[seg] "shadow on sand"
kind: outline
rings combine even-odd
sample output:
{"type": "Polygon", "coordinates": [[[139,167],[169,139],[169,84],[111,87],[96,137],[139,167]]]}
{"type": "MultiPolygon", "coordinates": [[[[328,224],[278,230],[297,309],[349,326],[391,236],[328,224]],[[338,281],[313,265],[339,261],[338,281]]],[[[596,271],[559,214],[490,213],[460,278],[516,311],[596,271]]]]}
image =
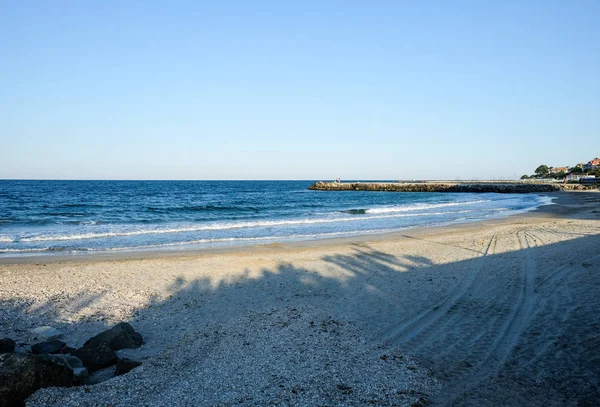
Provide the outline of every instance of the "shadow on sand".
{"type": "MultiPolygon", "coordinates": [[[[431,259],[417,255],[395,255],[374,249],[366,244],[355,244],[351,253],[327,255],[315,260],[325,264],[320,270],[283,263],[272,269],[250,270],[226,276],[195,279],[179,276],[170,282],[167,295],[156,296],[129,321],[144,337],[150,349],[162,349],[207,327],[225,325],[251,312],[268,312],[274,309],[301,309],[308,306],[326,310],[337,320],[347,321],[359,327],[369,343],[415,356],[443,386],[440,392],[430,396],[434,404],[469,405],[593,405],[600,397],[600,235],[575,236],[565,229],[559,242],[549,243],[554,233],[538,229],[524,229],[510,235],[494,235],[478,249],[422,241],[443,250],[463,250],[468,259],[439,265],[431,259]],[[500,243],[510,240],[517,250],[495,252],[500,243]]],[[[67,303],[73,313],[87,308],[102,298],[79,292],[57,297],[41,305],[3,303],[2,331],[13,334],[21,314],[32,314],[67,332],[77,332],[77,324],[66,324],[54,307],[57,302],[67,303]]],[[[89,318],[99,332],[106,324],[100,314],[89,318]]],[[[136,357],[151,357],[153,350],[131,352],[136,357]]]]}

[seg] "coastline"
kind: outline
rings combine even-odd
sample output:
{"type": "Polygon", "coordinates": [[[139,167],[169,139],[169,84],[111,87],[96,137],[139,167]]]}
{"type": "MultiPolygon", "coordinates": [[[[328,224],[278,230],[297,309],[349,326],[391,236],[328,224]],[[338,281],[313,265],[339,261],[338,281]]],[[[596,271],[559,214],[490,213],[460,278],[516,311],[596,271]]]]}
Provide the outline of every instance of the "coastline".
{"type": "MultiPolygon", "coordinates": [[[[0,264],[22,264],[75,262],[80,263],[84,262],[120,260],[127,259],[143,259],[163,257],[171,258],[186,257],[208,254],[223,254],[264,250],[271,251],[278,248],[285,248],[290,249],[319,247],[324,245],[331,246],[398,238],[407,233],[431,233],[448,228],[460,228],[470,225],[484,224],[488,222],[505,221],[518,216],[536,216],[543,213],[552,213],[551,209],[541,209],[546,206],[552,206],[554,203],[540,205],[535,208],[526,210],[520,213],[501,216],[495,218],[453,222],[439,225],[414,226],[392,231],[368,233],[357,233],[350,236],[322,237],[293,240],[284,238],[277,242],[259,243],[236,243],[229,245],[221,245],[210,247],[189,247],[185,244],[176,245],[169,247],[143,248],[120,250],[110,250],[93,252],[63,253],[37,253],[29,255],[6,255],[0,256],[0,264]]],[[[538,195],[566,202],[570,200],[570,192],[554,192],[538,193],[538,195]]]]}
{"type": "Polygon", "coordinates": [[[600,242],[600,193],[554,193],[555,202],[525,213],[498,219],[436,227],[416,228],[386,234],[172,253],[111,253],[111,257],[94,256],[26,258],[10,263],[0,260],[0,295],[2,336],[14,337],[23,349],[36,342],[31,330],[46,324],[60,329],[69,346],[77,347],[94,334],[122,320],[131,323],[143,336],[146,343],[141,349],[120,351],[120,355],[143,361],[144,365],[127,374],[93,386],[39,390],[27,405],[147,404],[160,406],[168,400],[196,400],[198,405],[225,404],[245,400],[242,405],[277,403],[309,405],[316,400],[323,403],[358,405],[368,397],[381,396],[381,402],[415,403],[422,399],[433,404],[480,405],[484,399],[489,404],[543,405],[558,400],[559,405],[592,400],[599,395],[575,379],[585,376],[590,384],[599,377],[593,361],[585,356],[600,351],[594,327],[600,326],[600,298],[598,246],[600,242]],[[201,388],[205,392],[195,397],[187,388],[201,388]],[[306,329],[315,320],[320,330],[306,329]],[[380,390],[387,387],[394,389],[393,395],[380,390]],[[194,385],[182,386],[182,379],[194,385]],[[339,390],[352,386],[353,392],[339,390]],[[389,376],[375,375],[384,370],[389,376]]]}

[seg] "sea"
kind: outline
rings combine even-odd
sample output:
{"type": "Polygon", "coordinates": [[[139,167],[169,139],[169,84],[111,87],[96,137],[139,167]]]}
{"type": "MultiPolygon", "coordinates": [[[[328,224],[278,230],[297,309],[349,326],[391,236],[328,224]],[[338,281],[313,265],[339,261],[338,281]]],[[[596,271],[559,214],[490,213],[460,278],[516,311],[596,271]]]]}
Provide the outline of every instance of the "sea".
{"type": "Polygon", "coordinates": [[[311,191],[307,189],[314,181],[68,181],[0,180],[0,256],[20,256],[154,250],[189,249],[282,242],[362,235],[403,230],[407,228],[443,225],[502,217],[531,210],[550,201],[549,197],[534,194],[454,193],[408,193],[341,191],[311,191]]]}

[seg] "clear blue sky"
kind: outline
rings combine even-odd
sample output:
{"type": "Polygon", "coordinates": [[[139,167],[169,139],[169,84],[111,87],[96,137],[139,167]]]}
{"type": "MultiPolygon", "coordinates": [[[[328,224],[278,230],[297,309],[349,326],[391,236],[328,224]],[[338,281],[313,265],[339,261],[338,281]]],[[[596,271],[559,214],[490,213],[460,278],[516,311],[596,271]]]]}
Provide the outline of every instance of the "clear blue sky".
{"type": "Polygon", "coordinates": [[[600,156],[600,1],[501,1],[221,1],[0,1],[0,178],[117,179],[324,179],[499,178],[531,173],[538,164],[567,165],[600,156]]]}

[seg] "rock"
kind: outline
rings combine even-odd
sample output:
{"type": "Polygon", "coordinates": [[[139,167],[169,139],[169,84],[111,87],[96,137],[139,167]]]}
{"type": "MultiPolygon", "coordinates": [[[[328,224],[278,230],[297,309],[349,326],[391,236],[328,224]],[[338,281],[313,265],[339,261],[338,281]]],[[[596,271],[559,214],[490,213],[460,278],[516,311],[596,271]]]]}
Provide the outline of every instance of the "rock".
{"type": "Polygon", "coordinates": [[[141,362],[132,360],[127,358],[122,358],[118,360],[116,370],[114,374],[116,376],[122,375],[127,373],[133,369],[141,365],[142,364],[141,362]]]}
{"type": "Polygon", "coordinates": [[[143,344],[143,339],[141,335],[134,330],[130,324],[123,322],[116,325],[112,328],[101,333],[88,340],[84,345],[100,342],[104,342],[108,344],[112,350],[117,350],[131,348],[137,348],[143,344]]]}
{"type": "Polygon", "coordinates": [[[35,344],[30,348],[34,354],[50,354],[59,353],[67,345],[63,342],[58,340],[53,340],[51,341],[43,342],[35,344]]]}
{"type": "Polygon", "coordinates": [[[311,185],[308,189],[313,190],[340,191],[380,191],[403,192],[462,192],[479,193],[484,192],[507,193],[536,193],[553,192],[561,190],[564,186],[555,184],[512,182],[508,181],[504,182],[484,181],[456,182],[447,181],[445,182],[421,181],[409,182],[397,182],[393,183],[387,182],[367,182],[353,183],[345,182],[341,183],[335,182],[324,182],[320,181],[311,185]]]}
{"type": "Polygon", "coordinates": [[[0,407],[17,406],[21,406],[25,404],[25,399],[39,389],[45,387],[67,387],[71,386],[73,377],[73,371],[68,367],[54,363],[48,355],[33,355],[14,353],[7,353],[0,355],[0,407]]]}
{"type": "Polygon", "coordinates": [[[78,368],[74,368],[73,371],[73,384],[79,385],[88,383],[89,379],[89,373],[86,367],[80,367],[78,368]]]}
{"type": "Polygon", "coordinates": [[[80,359],[76,357],[71,355],[59,354],[53,355],[47,355],[56,363],[71,368],[73,371],[73,384],[76,385],[86,384],[89,378],[89,374],[88,369],[84,367],[83,363],[80,359]]]}
{"type": "Polygon", "coordinates": [[[52,360],[56,363],[64,365],[70,367],[71,369],[82,368],[84,367],[82,360],[72,355],[57,354],[55,355],[51,355],[52,360]]]}
{"type": "Polygon", "coordinates": [[[67,346],[66,346],[59,352],[62,354],[70,354],[76,350],[77,349],[67,346]]]}
{"type": "Polygon", "coordinates": [[[50,326],[42,326],[31,330],[31,333],[35,335],[39,339],[45,341],[49,341],[61,338],[63,336],[63,332],[62,332],[57,329],[50,326]]]}
{"type": "Polygon", "coordinates": [[[9,338],[3,338],[1,339],[0,340],[0,354],[6,353],[10,353],[14,352],[16,344],[15,341],[9,338]]]}
{"type": "Polygon", "coordinates": [[[103,382],[109,380],[115,376],[116,366],[110,366],[110,367],[97,371],[90,375],[89,379],[87,383],[90,384],[95,384],[103,382]]]}
{"type": "Polygon", "coordinates": [[[80,359],[85,367],[91,372],[113,365],[117,363],[117,354],[111,349],[107,343],[103,342],[94,342],[92,343],[87,343],[81,348],[73,352],[72,355],[80,359]]]}

